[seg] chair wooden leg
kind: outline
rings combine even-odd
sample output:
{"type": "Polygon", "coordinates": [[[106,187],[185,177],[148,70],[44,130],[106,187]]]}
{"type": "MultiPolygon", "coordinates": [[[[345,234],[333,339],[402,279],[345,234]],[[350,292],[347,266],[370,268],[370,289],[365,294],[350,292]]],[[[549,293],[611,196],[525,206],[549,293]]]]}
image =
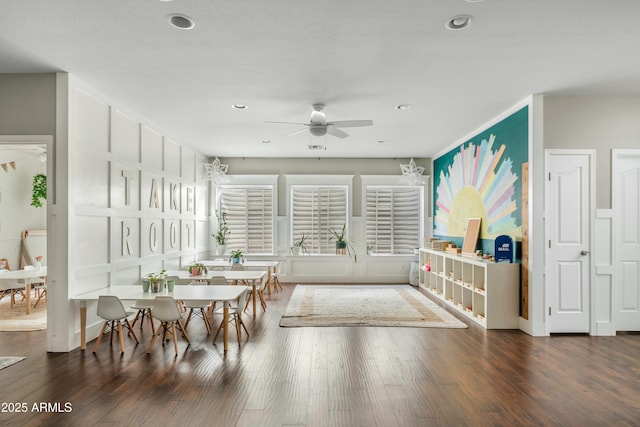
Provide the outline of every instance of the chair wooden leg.
{"type": "Polygon", "coordinates": [[[101,341],[105,330],[108,324],[108,322],[104,322],[103,326],[101,329],[100,333],[97,338],[96,342],[93,349],[93,353],[95,353],[101,341]]]}
{"type": "Polygon", "coordinates": [[[135,333],[131,324],[128,319],[125,318],[124,320],[125,324],[129,331],[129,334],[132,335],[137,345],[138,343],[139,345],[139,341],[135,333]]]}
{"type": "Polygon", "coordinates": [[[190,308],[189,310],[189,314],[188,315],[184,326],[187,328],[189,324],[194,312],[194,308],[190,308]]]}
{"type": "Polygon", "coordinates": [[[208,317],[207,319],[207,314],[204,308],[200,308],[201,312],[205,326],[207,330],[207,334],[210,335],[211,331],[211,327],[209,321],[208,317]]]}
{"type": "Polygon", "coordinates": [[[110,321],[110,347],[114,346],[113,345],[113,338],[114,332],[116,328],[115,327],[115,321],[110,321]]]}
{"type": "Polygon", "coordinates": [[[171,325],[171,329],[173,336],[174,347],[176,355],[180,352],[178,352],[177,335],[176,326],[176,322],[172,322],[171,325]]]}
{"type": "Polygon", "coordinates": [[[213,339],[213,342],[214,344],[223,326],[223,323],[222,320],[218,328],[217,329],[216,333],[213,339]]]}
{"type": "Polygon", "coordinates": [[[238,317],[238,321],[239,321],[241,325],[244,329],[248,337],[249,337],[249,333],[244,322],[243,322],[241,317],[238,317]]]}
{"type": "Polygon", "coordinates": [[[153,336],[149,346],[147,350],[147,353],[150,353],[156,341],[160,334],[161,333],[163,332],[164,322],[161,322],[161,326],[160,324],[153,336]]]}
{"type": "Polygon", "coordinates": [[[234,322],[236,330],[236,333],[238,341],[238,345],[241,345],[241,333],[240,326],[238,321],[238,317],[237,314],[234,318],[234,322]]]}
{"type": "Polygon", "coordinates": [[[183,325],[181,320],[177,320],[178,326],[181,331],[182,332],[184,337],[189,344],[191,344],[190,338],[188,334],[184,325],[183,325]]]}
{"type": "Polygon", "coordinates": [[[124,353],[124,342],[122,325],[121,321],[118,320],[117,323],[117,330],[119,343],[121,351],[121,353],[124,353]]]}

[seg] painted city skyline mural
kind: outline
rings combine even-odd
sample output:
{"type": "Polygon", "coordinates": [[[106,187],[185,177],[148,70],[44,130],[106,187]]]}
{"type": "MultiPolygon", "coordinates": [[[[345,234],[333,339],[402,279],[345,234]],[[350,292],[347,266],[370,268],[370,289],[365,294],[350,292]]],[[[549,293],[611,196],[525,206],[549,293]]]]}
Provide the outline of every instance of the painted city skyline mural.
{"type": "Polygon", "coordinates": [[[497,236],[505,234],[511,236],[516,242],[522,239],[522,167],[528,160],[528,106],[511,115],[440,157],[434,160],[434,236],[451,239],[455,242],[464,237],[469,218],[481,218],[480,239],[494,240],[497,236]]]}

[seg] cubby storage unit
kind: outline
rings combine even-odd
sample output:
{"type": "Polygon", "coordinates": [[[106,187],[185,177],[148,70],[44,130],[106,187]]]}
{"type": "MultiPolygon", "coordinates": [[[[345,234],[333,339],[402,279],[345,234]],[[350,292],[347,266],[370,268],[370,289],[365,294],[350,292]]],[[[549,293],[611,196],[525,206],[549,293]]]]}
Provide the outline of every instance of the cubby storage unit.
{"type": "Polygon", "coordinates": [[[423,247],[420,251],[420,275],[419,286],[446,302],[472,320],[489,329],[517,329],[519,313],[519,264],[489,262],[476,258],[429,249],[423,247]]]}

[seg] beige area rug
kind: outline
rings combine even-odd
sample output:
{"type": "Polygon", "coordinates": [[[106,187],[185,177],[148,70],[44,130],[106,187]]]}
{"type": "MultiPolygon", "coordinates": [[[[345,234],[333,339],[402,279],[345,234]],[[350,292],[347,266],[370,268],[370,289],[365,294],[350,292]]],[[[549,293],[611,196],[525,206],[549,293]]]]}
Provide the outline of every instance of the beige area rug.
{"type": "Polygon", "coordinates": [[[19,301],[19,296],[15,305],[11,309],[9,297],[7,296],[0,300],[0,331],[28,331],[43,330],[47,328],[47,317],[46,302],[42,300],[34,310],[33,305],[36,301],[31,298],[31,311],[29,315],[26,314],[26,305],[24,301],[19,301]]]}
{"type": "Polygon", "coordinates": [[[296,285],[287,309],[280,320],[281,327],[330,326],[379,326],[453,328],[466,328],[467,325],[429,299],[414,288],[408,285],[296,285]]]}
{"type": "Polygon", "coordinates": [[[0,370],[8,367],[25,359],[25,357],[0,357],[0,370]]]}

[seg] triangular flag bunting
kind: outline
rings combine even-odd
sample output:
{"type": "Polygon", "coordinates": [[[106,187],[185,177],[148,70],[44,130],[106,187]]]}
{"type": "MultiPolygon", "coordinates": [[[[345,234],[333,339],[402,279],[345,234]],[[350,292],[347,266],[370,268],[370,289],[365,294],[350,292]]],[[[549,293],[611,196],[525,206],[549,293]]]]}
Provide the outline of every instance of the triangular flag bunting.
{"type": "Polygon", "coordinates": [[[1,164],[0,165],[5,172],[7,172],[7,164],[5,163],[1,164]]]}
{"type": "Polygon", "coordinates": [[[9,164],[12,168],[14,170],[16,170],[15,161],[11,161],[9,164]]]}

